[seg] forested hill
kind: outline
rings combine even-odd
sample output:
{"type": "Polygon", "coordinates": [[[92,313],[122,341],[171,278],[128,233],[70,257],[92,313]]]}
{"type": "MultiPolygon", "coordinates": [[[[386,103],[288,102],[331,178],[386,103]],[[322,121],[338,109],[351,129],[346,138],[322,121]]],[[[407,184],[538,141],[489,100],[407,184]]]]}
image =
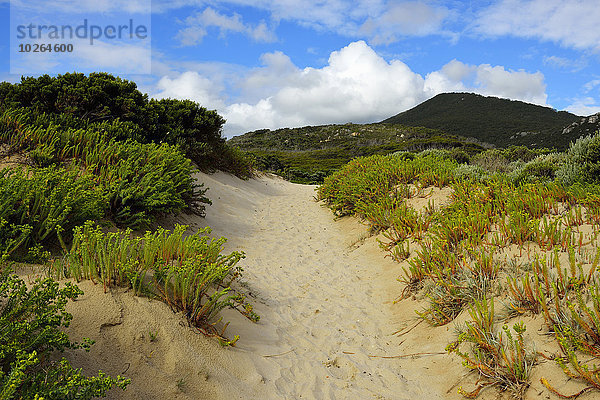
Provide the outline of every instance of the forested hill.
{"type": "Polygon", "coordinates": [[[228,143],[250,152],[254,156],[256,165],[260,168],[279,173],[293,182],[306,183],[320,183],[325,176],[338,169],[355,157],[406,151],[417,152],[429,149],[451,149],[457,157],[464,159],[483,150],[486,145],[475,140],[447,134],[439,130],[418,127],[384,124],[343,124],[337,125],[309,126],[298,128],[285,128],[272,131],[267,129],[247,133],[230,139],[228,143]]]}
{"type": "Polygon", "coordinates": [[[555,147],[559,149],[566,149],[570,142],[576,139],[576,131],[562,133],[566,127],[582,118],[564,111],[557,111],[550,108],[517,101],[485,96],[469,93],[444,93],[422,103],[413,108],[382,121],[384,123],[412,126],[421,126],[434,129],[438,129],[450,134],[474,138],[480,141],[490,143],[498,147],[507,147],[511,145],[525,145],[529,147],[555,147]]]}
{"type": "Polygon", "coordinates": [[[438,148],[461,147],[478,140],[468,139],[454,135],[450,135],[436,129],[385,124],[349,124],[310,126],[295,128],[281,128],[273,131],[266,129],[251,132],[231,138],[228,142],[245,150],[294,151],[301,151],[335,149],[345,149],[354,153],[369,153],[373,147],[388,147],[394,151],[399,150],[418,151],[433,147],[438,148]]]}

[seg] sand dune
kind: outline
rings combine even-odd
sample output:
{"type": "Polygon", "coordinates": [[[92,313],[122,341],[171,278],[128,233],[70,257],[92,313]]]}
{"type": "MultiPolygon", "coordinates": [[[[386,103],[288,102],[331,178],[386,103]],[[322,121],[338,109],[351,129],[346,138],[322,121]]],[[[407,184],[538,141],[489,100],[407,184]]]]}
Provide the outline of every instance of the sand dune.
{"type": "MultiPolygon", "coordinates": [[[[423,399],[460,398],[456,387],[466,382],[472,384],[477,377],[468,376],[457,358],[442,353],[454,334],[452,325],[434,329],[422,323],[403,336],[393,333],[415,326],[418,301],[393,302],[403,288],[396,278],[401,272],[400,266],[384,256],[376,241],[359,222],[351,218],[336,220],[328,209],[313,200],[315,186],[295,185],[273,176],[244,181],[223,173],[211,175],[198,174],[198,179],[211,189],[208,193],[214,204],[208,208],[206,219],[185,215],[163,222],[167,226],[182,222],[196,228],[211,226],[215,236],[228,236],[227,250],[243,250],[247,257],[242,262],[245,271],[240,290],[247,294],[261,318],[256,325],[231,310],[223,313],[225,320],[232,321],[226,333],[242,336],[235,348],[222,348],[217,341],[199,334],[163,303],[133,296],[122,289],[104,295],[102,286],[81,282],[85,296],[68,307],[75,317],[70,332],[73,338],[89,337],[97,341],[90,353],[75,352],[68,354],[74,363],[89,372],[101,369],[110,374],[121,374],[131,378],[132,383],[126,392],[115,390],[109,396],[114,399],[423,399]]],[[[497,396],[491,391],[481,398],[497,396]]],[[[542,391],[533,391],[533,399],[542,391]]]]}

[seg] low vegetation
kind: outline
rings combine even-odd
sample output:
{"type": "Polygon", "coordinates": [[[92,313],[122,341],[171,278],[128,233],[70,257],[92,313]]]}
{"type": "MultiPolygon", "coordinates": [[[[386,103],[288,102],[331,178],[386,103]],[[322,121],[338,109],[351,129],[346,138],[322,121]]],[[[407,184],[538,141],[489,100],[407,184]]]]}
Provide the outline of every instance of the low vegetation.
{"type": "Polygon", "coordinates": [[[207,190],[193,175],[197,168],[206,171],[221,169],[245,178],[252,175],[251,161],[240,151],[226,144],[221,135],[223,118],[191,101],[149,99],[138,91],[135,84],[107,74],[67,74],[56,77],[23,78],[19,84],[0,83],[0,149],[3,164],[0,173],[0,380],[0,399],[86,399],[105,395],[111,387],[125,388],[129,381],[122,377],[112,378],[100,372],[96,377],[88,377],[59,355],[65,349],[88,349],[91,342],[73,343],[61,329],[69,325],[72,316],[65,312],[65,304],[83,293],[71,282],[60,288],[55,279],[71,278],[102,283],[106,291],[115,286],[131,287],[135,294],[161,299],[204,334],[215,337],[224,345],[234,345],[238,338],[228,339],[224,333],[227,324],[220,323],[219,312],[226,307],[234,308],[255,322],[259,318],[242,295],[230,287],[243,273],[238,264],[244,253],[223,254],[224,238],[210,239],[210,228],[191,233],[187,226],[177,226],[171,231],[155,227],[162,216],[187,212],[204,216],[207,190]],[[8,264],[13,261],[48,264],[52,278],[38,281],[28,288],[18,277],[10,275],[8,264]]]}
{"type": "Polygon", "coordinates": [[[38,280],[29,287],[18,277],[10,274],[10,268],[0,271],[0,333],[0,398],[8,399],[89,399],[105,395],[108,390],[115,386],[124,389],[129,383],[128,379],[121,377],[113,378],[101,372],[96,376],[89,377],[82,374],[81,370],[74,367],[64,358],[56,359],[52,354],[68,349],[79,349],[88,350],[92,342],[88,340],[81,343],[73,343],[61,329],[68,326],[73,316],[64,310],[67,302],[75,299],[84,292],[68,282],[60,289],[58,283],[50,279],[38,280]]]}
{"type": "Polygon", "coordinates": [[[531,372],[542,356],[553,360],[571,378],[584,383],[579,393],[561,393],[544,377],[540,380],[550,391],[561,396],[575,396],[593,390],[600,390],[600,380],[597,368],[582,360],[600,355],[600,278],[598,267],[600,260],[600,187],[598,180],[600,133],[574,142],[565,153],[520,151],[521,160],[511,162],[508,153],[517,149],[486,151],[475,157],[470,165],[460,164],[446,151],[427,151],[415,156],[408,153],[357,158],[327,178],[318,191],[318,198],[326,202],[336,215],[357,215],[368,221],[373,231],[381,233],[381,247],[402,265],[404,289],[398,301],[419,293],[427,300],[417,316],[434,326],[446,325],[467,310],[472,318],[459,328],[458,338],[446,349],[460,356],[465,366],[478,374],[477,386],[471,390],[459,389],[466,397],[476,397],[484,387],[493,386],[521,398],[528,388],[531,372]],[[540,353],[527,335],[523,315],[537,315],[545,321],[546,334],[553,336],[560,351],[554,354],[540,353]],[[416,210],[408,205],[414,197],[430,197],[434,191],[446,187],[452,192],[443,205],[430,201],[427,207],[416,210]]]}

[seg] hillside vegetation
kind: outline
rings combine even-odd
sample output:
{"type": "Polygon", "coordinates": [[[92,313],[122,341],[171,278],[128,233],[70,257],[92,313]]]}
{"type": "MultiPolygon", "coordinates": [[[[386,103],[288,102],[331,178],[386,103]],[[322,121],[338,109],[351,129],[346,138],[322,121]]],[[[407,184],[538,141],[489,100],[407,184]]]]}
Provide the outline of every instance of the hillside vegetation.
{"type": "Polygon", "coordinates": [[[219,311],[226,307],[235,308],[254,322],[259,319],[245,299],[229,286],[242,274],[238,262],[245,256],[240,251],[222,255],[225,238],[210,238],[210,228],[194,233],[188,232],[188,227],[178,225],[171,231],[161,228],[141,232],[156,224],[161,216],[186,212],[202,215],[209,200],[205,195],[207,189],[193,177],[196,165],[205,170],[223,169],[243,177],[251,175],[250,164],[240,152],[228,146],[221,136],[223,118],[193,102],[174,100],[150,100],[138,91],[134,83],[103,73],[89,75],[67,74],[55,77],[23,78],[19,84],[0,83],[0,147],[2,159],[0,174],[0,379],[0,398],[5,399],[87,399],[103,395],[112,387],[126,388],[129,380],[121,377],[113,378],[101,373],[89,378],[58,354],[66,349],[88,349],[91,342],[73,343],[61,329],[68,326],[72,316],[64,310],[68,300],[74,300],[83,293],[72,283],[61,289],[53,278],[87,279],[104,284],[105,291],[114,286],[130,288],[133,293],[162,300],[205,334],[217,337],[223,345],[233,345],[238,338],[228,339],[217,326],[219,311]],[[13,261],[43,263],[51,276],[28,285],[12,273],[13,261]]]}
{"type": "Polygon", "coordinates": [[[449,134],[459,135],[490,143],[498,147],[506,147],[510,145],[523,145],[536,148],[546,147],[561,150],[566,149],[570,143],[579,137],[576,132],[563,134],[564,128],[582,118],[564,111],[558,112],[550,108],[517,101],[479,95],[471,93],[444,93],[436,96],[407,111],[398,114],[383,121],[381,123],[421,126],[434,129],[439,129],[449,134]]]}
{"type": "Polygon", "coordinates": [[[483,150],[485,145],[477,141],[443,133],[439,130],[398,125],[378,124],[345,124],[341,125],[310,126],[298,128],[286,128],[273,131],[267,130],[259,130],[229,139],[229,143],[251,153],[255,159],[255,164],[258,168],[265,169],[278,173],[290,180],[300,183],[320,183],[324,177],[336,170],[355,157],[406,151],[418,152],[427,149],[453,149],[456,155],[464,159],[483,150]]]}
{"type": "MultiPolygon", "coordinates": [[[[321,183],[323,178],[338,169],[352,158],[379,154],[383,155],[401,151],[417,152],[428,149],[453,149],[457,161],[466,162],[473,156],[491,147],[510,149],[538,149],[542,154],[547,149],[564,151],[572,140],[595,132],[600,126],[598,115],[582,118],[570,113],[527,103],[468,93],[444,93],[436,96],[409,110],[387,119],[380,123],[329,125],[254,131],[230,139],[229,143],[247,152],[253,157],[256,167],[277,173],[294,182],[305,183],[321,183]]],[[[522,158],[511,158],[510,161],[530,161],[522,158]]],[[[521,151],[507,151],[517,156],[521,151]]]]}

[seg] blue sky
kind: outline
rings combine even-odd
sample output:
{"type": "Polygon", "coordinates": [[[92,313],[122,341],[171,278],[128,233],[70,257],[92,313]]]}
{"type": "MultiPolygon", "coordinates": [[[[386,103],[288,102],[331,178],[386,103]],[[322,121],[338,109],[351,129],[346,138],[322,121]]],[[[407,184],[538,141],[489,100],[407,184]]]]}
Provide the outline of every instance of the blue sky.
{"type": "MultiPolygon", "coordinates": [[[[133,16],[151,27],[151,43],[101,40],[86,51],[63,57],[54,54],[45,59],[29,54],[22,66],[49,73],[109,71],[136,82],[141,90],[153,97],[189,98],[210,109],[215,109],[226,118],[225,135],[230,136],[255,129],[335,123],[378,121],[410,108],[441,92],[466,91],[531,102],[586,116],[600,111],[600,6],[597,0],[474,0],[470,1],[322,0],[232,0],[228,1],[164,0],[13,0],[13,10],[27,8],[28,17],[44,12],[46,20],[79,22],[84,18],[105,23],[133,16]]],[[[10,39],[15,33],[9,22],[10,1],[0,0],[0,80],[19,81],[20,75],[10,74],[10,39]]]]}

